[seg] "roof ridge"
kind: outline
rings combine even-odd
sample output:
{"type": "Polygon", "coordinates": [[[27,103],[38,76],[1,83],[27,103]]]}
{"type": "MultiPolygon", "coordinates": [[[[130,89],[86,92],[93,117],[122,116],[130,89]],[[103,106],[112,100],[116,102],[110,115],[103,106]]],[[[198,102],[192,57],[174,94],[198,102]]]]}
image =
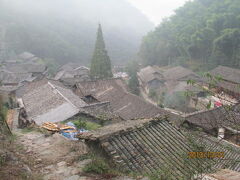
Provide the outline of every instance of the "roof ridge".
{"type": "Polygon", "coordinates": [[[141,128],[146,126],[155,122],[165,121],[170,124],[174,127],[177,128],[171,122],[167,121],[166,117],[155,117],[155,118],[141,119],[133,120],[129,120],[113,124],[105,126],[94,131],[89,132],[78,136],[80,137],[78,138],[85,139],[93,140],[102,139],[100,140],[106,139],[114,135],[120,134],[125,132],[129,132],[135,129],[141,128]]]}
{"type": "MultiPolygon", "coordinates": [[[[216,107],[212,109],[203,110],[197,111],[196,111],[192,113],[183,114],[182,117],[186,117],[185,118],[193,116],[197,114],[206,113],[206,112],[210,112],[214,111],[218,109],[226,109],[223,107],[228,107],[226,106],[219,106],[221,107],[216,107]]],[[[232,108],[237,106],[240,105],[240,103],[237,103],[231,106],[232,108]]]]}
{"type": "MultiPolygon", "coordinates": [[[[55,87],[52,83],[48,81],[48,85],[50,85],[53,89],[57,91],[59,95],[61,95],[67,102],[71,104],[74,108],[79,109],[76,105],[75,105],[66,97],[55,87]]],[[[62,88],[61,86],[60,88],[62,88]]],[[[56,84],[56,86],[57,86],[57,85],[56,84]]],[[[58,85],[58,87],[59,87],[59,86],[58,85]]]]}

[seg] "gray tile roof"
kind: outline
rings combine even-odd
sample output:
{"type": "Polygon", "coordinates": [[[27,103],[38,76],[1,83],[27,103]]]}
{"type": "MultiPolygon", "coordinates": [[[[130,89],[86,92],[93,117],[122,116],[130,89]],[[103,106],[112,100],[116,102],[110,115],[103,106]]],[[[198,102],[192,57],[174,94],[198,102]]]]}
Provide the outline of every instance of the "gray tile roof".
{"type": "Polygon", "coordinates": [[[0,82],[3,84],[16,84],[20,83],[24,81],[32,81],[32,74],[30,73],[13,73],[6,71],[0,71],[0,82]]]}
{"type": "Polygon", "coordinates": [[[240,171],[240,154],[239,147],[230,144],[224,141],[220,141],[215,138],[209,137],[205,135],[187,135],[187,133],[179,130],[170,124],[165,120],[155,119],[157,120],[139,120],[140,123],[134,123],[133,121],[129,121],[104,127],[94,132],[91,132],[79,137],[88,140],[85,142],[91,142],[100,143],[101,146],[105,151],[111,160],[113,162],[122,170],[137,172],[141,174],[150,173],[169,172],[168,179],[190,179],[189,177],[190,173],[195,174],[199,170],[201,166],[204,167],[204,170],[209,171],[209,166],[211,162],[214,169],[223,168],[228,168],[236,171],[240,171]],[[208,159],[188,159],[187,157],[189,152],[194,152],[195,151],[193,144],[189,143],[189,137],[193,137],[194,145],[196,144],[200,147],[205,147],[202,151],[221,152],[225,152],[225,157],[222,159],[206,160],[208,159]]]}
{"type": "Polygon", "coordinates": [[[81,65],[78,63],[66,63],[68,64],[63,64],[65,65],[61,66],[59,70],[69,71],[70,69],[70,71],[76,68],[76,67],[80,67],[81,65]]]}
{"type": "Polygon", "coordinates": [[[180,80],[184,79],[185,80],[189,80],[184,78],[190,78],[195,80],[199,80],[201,79],[197,74],[190,70],[181,66],[178,66],[171,68],[167,70],[163,73],[165,79],[170,80],[180,80]]]}
{"type": "Polygon", "coordinates": [[[227,81],[221,80],[215,84],[217,85],[215,86],[220,87],[231,92],[233,92],[239,94],[240,94],[240,84],[234,83],[227,81]]]}
{"type": "Polygon", "coordinates": [[[91,95],[95,97],[97,99],[102,102],[104,102],[108,101],[113,109],[113,113],[114,113],[119,116],[126,120],[140,118],[148,118],[157,116],[163,114],[169,115],[170,113],[156,106],[144,101],[143,99],[126,91],[125,85],[124,84],[121,79],[110,79],[108,80],[101,80],[84,82],[78,83],[77,87],[77,94],[81,97],[83,97],[87,95],[91,95]]]}
{"type": "Polygon", "coordinates": [[[0,92],[7,92],[8,93],[16,91],[19,87],[18,85],[13,86],[15,85],[11,86],[0,86],[0,92]]]}
{"type": "Polygon", "coordinates": [[[163,73],[158,67],[154,66],[148,66],[140,70],[140,73],[139,71],[138,75],[142,82],[143,81],[145,83],[147,83],[155,79],[161,80],[165,77],[163,77],[163,73]]]}
{"type": "Polygon", "coordinates": [[[17,56],[21,59],[28,60],[33,58],[36,56],[29,52],[24,52],[19,55],[17,56]]]}
{"type": "Polygon", "coordinates": [[[240,70],[238,69],[236,69],[224,66],[219,66],[214,69],[210,71],[210,75],[211,74],[214,76],[219,76],[225,80],[236,83],[240,84],[240,70]]]}
{"type": "Polygon", "coordinates": [[[44,65],[36,64],[8,64],[4,66],[4,69],[10,72],[15,73],[42,73],[46,71],[47,69],[48,68],[44,65]]]}
{"type": "Polygon", "coordinates": [[[229,106],[224,106],[216,108],[210,110],[202,111],[195,112],[191,114],[187,114],[185,118],[186,118],[186,122],[187,121],[190,123],[203,128],[207,130],[210,130],[216,128],[226,127],[230,127],[237,130],[240,130],[240,104],[235,104],[237,105],[229,106]]]}
{"type": "Polygon", "coordinates": [[[36,124],[40,124],[43,122],[59,122],[67,119],[73,116],[79,112],[83,106],[88,105],[71,91],[71,90],[66,88],[58,82],[53,81],[45,79],[40,81],[31,83],[24,89],[24,94],[22,98],[29,118],[35,120],[36,124]]]}
{"type": "Polygon", "coordinates": [[[59,70],[55,76],[54,80],[70,79],[75,78],[81,80],[90,80],[89,73],[89,68],[85,67],[86,66],[81,66],[78,64],[73,63],[70,63],[63,65],[59,70]]]}
{"type": "Polygon", "coordinates": [[[64,86],[59,84],[61,83],[51,80],[48,81],[53,84],[56,89],[65,97],[73,104],[77,107],[80,108],[86,106],[87,104],[76,95],[72,92],[72,90],[65,87],[62,87],[64,86]]]}

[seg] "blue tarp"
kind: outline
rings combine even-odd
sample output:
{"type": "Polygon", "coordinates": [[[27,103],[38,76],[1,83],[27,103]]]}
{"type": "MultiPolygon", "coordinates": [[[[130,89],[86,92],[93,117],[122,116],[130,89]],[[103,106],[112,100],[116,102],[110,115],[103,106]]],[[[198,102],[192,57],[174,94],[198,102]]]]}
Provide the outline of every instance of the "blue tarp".
{"type": "Polygon", "coordinates": [[[76,138],[76,135],[80,133],[88,132],[89,131],[82,128],[80,129],[76,132],[68,132],[66,131],[70,131],[74,129],[78,129],[76,127],[72,122],[68,122],[68,123],[65,124],[74,128],[72,129],[66,129],[61,131],[60,134],[61,134],[65,137],[72,140],[78,140],[78,138],[76,138]]]}
{"type": "Polygon", "coordinates": [[[71,122],[67,122],[66,125],[69,126],[74,127],[76,130],[76,128],[75,124],[71,122]]]}
{"type": "Polygon", "coordinates": [[[79,133],[75,132],[70,132],[72,133],[62,131],[61,134],[69,139],[74,140],[78,140],[78,138],[76,138],[76,135],[79,133]]]}

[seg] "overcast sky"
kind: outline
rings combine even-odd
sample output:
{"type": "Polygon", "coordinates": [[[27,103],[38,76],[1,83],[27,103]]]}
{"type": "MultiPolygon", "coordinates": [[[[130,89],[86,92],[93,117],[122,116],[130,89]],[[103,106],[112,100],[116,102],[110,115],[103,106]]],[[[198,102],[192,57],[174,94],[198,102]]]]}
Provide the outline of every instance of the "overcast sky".
{"type": "Polygon", "coordinates": [[[145,15],[147,15],[150,20],[157,25],[160,23],[163,18],[168,17],[174,13],[174,10],[183,5],[187,0],[127,0],[131,3],[136,7],[142,11],[145,15]]]}

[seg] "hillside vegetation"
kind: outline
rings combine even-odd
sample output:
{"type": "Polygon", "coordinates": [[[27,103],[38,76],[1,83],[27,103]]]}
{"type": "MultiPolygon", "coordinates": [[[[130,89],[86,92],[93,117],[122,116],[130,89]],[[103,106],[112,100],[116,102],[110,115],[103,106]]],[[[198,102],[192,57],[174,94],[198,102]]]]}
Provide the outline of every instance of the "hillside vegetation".
{"type": "Polygon", "coordinates": [[[219,64],[234,67],[240,67],[240,0],[194,0],[188,2],[182,7],[176,10],[174,15],[169,18],[164,20],[154,31],[149,33],[144,39],[142,43],[141,49],[139,54],[144,64],[156,64],[160,65],[179,64],[185,64],[190,62],[204,67],[208,67],[219,65],[219,64]]]}
{"type": "Polygon", "coordinates": [[[96,37],[98,23],[102,23],[103,31],[110,57],[114,64],[123,64],[133,57],[137,52],[141,42],[142,36],[153,29],[153,25],[141,12],[131,5],[125,0],[106,0],[102,1],[96,0],[40,0],[0,0],[0,43],[4,42],[8,56],[11,58],[16,54],[26,51],[30,52],[41,58],[50,58],[55,59],[58,63],[62,64],[68,61],[73,61],[85,64],[89,64],[94,48],[94,44],[96,37]]]}

